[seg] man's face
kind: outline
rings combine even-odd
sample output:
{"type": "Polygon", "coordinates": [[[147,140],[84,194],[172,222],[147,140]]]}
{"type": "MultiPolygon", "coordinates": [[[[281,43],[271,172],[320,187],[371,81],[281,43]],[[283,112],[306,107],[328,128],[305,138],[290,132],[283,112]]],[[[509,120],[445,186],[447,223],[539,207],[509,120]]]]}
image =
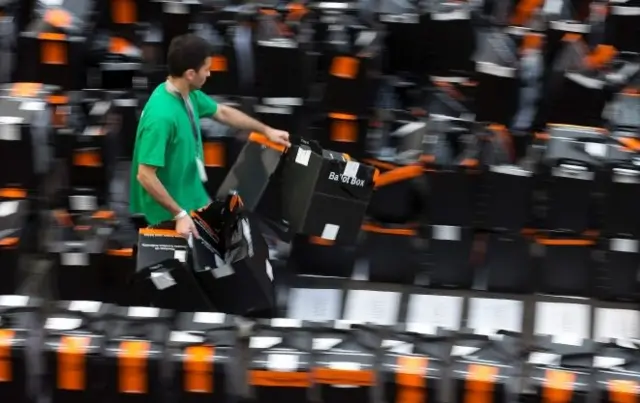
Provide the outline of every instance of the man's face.
{"type": "Polygon", "coordinates": [[[196,70],[189,70],[187,73],[187,78],[190,86],[192,90],[199,89],[203,86],[210,74],[211,57],[207,57],[204,63],[199,70],[195,71],[196,70]]]}

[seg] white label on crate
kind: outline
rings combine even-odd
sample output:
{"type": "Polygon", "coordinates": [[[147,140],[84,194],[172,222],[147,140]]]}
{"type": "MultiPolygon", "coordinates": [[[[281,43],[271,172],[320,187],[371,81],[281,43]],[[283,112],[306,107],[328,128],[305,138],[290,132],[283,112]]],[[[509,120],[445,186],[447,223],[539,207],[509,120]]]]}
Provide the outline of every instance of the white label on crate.
{"type": "Polygon", "coordinates": [[[7,307],[22,307],[27,305],[29,300],[29,296],[19,295],[2,295],[0,298],[0,305],[7,307]]]}
{"type": "Polygon", "coordinates": [[[550,21],[550,27],[555,30],[565,32],[572,33],[585,34],[590,32],[590,26],[585,24],[577,23],[569,21],[550,21]]]}
{"type": "Polygon", "coordinates": [[[0,140],[7,141],[19,141],[21,138],[21,130],[19,125],[15,124],[0,122],[0,140]]]}
{"type": "MultiPolygon", "coordinates": [[[[117,99],[113,102],[115,106],[122,107],[134,107],[138,106],[138,100],[134,98],[130,98],[132,99],[117,99]]],[[[137,77],[138,80],[142,77],[137,77]]]]}
{"type": "Polygon", "coordinates": [[[412,354],[413,350],[413,344],[404,341],[396,340],[383,340],[381,347],[391,352],[399,354],[412,354]]]}
{"type": "Polygon", "coordinates": [[[541,335],[549,335],[554,336],[554,343],[558,339],[558,343],[574,345],[581,345],[582,341],[589,338],[589,327],[590,307],[584,304],[568,303],[538,302],[536,308],[534,333],[541,335]]]}
{"type": "Polygon", "coordinates": [[[610,239],[610,251],[616,252],[627,253],[637,253],[639,250],[639,241],[631,239],[610,239]]]}
{"type": "Polygon", "coordinates": [[[436,326],[427,324],[419,323],[407,323],[407,324],[406,328],[408,332],[410,332],[427,335],[433,335],[437,333],[437,329],[436,326]]]}
{"type": "Polygon", "coordinates": [[[384,14],[380,15],[380,22],[391,23],[414,24],[419,23],[419,14],[402,13],[404,14],[384,14]]]}
{"type": "Polygon", "coordinates": [[[344,176],[352,178],[356,177],[359,169],[359,163],[354,161],[347,161],[343,174],[344,176]]]}
{"type": "Polygon", "coordinates": [[[0,116],[0,125],[19,125],[23,123],[25,118],[21,117],[9,116],[0,116]]]}
{"type": "Polygon", "coordinates": [[[328,350],[334,347],[343,341],[339,338],[318,338],[313,340],[312,346],[313,350],[328,350]]]}
{"type": "Polygon", "coordinates": [[[69,201],[71,210],[80,211],[93,211],[97,210],[97,199],[95,196],[85,195],[77,195],[73,196],[69,196],[69,201]]]}
{"type": "Polygon", "coordinates": [[[488,167],[491,172],[506,175],[518,176],[527,177],[531,177],[533,174],[533,172],[514,165],[493,165],[488,167]]]}
{"type": "Polygon", "coordinates": [[[269,105],[273,106],[282,107],[288,106],[291,107],[298,106],[302,106],[303,102],[303,98],[287,97],[275,97],[271,98],[263,98],[262,102],[265,105],[269,105]]]}
{"type": "Polygon", "coordinates": [[[453,346],[451,351],[451,355],[453,356],[460,357],[469,356],[475,353],[481,349],[479,347],[467,346],[453,346]]]}
{"type": "Polygon", "coordinates": [[[130,307],[128,311],[128,316],[132,317],[145,318],[149,318],[158,317],[160,312],[159,308],[147,307],[130,307]]]}
{"type": "Polygon", "coordinates": [[[196,312],[194,315],[193,320],[195,323],[206,324],[223,324],[226,319],[226,314],[218,312],[196,312]]]}
{"type": "Polygon", "coordinates": [[[626,309],[604,308],[596,308],[594,330],[594,340],[604,342],[610,339],[629,340],[640,337],[640,313],[634,310],[626,309]]]}
{"type": "Polygon", "coordinates": [[[249,348],[256,349],[265,349],[270,348],[282,342],[282,337],[251,337],[249,344],[249,348]]]}
{"type": "Polygon", "coordinates": [[[620,357],[600,356],[595,356],[593,362],[593,366],[596,368],[604,368],[609,369],[620,366],[624,365],[627,361],[625,359],[620,357]]]}
{"type": "Polygon", "coordinates": [[[610,11],[612,15],[629,16],[636,16],[640,15],[640,7],[631,7],[617,6],[613,6],[610,11]]]}
{"type": "Polygon", "coordinates": [[[149,276],[152,282],[158,290],[164,290],[173,286],[176,285],[176,282],[170,274],[166,272],[161,273],[159,272],[154,272],[149,276]]]}
{"type": "Polygon", "coordinates": [[[397,292],[376,291],[368,290],[352,290],[348,292],[344,318],[350,321],[356,321],[389,326],[397,323],[401,294],[397,292]]]}
{"type": "Polygon", "coordinates": [[[45,103],[41,101],[26,101],[21,103],[20,108],[21,110],[30,111],[43,111],[45,108],[45,103]]]}
{"type": "Polygon", "coordinates": [[[596,143],[590,142],[585,145],[585,151],[589,154],[596,157],[602,158],[606,157],[608,148],[606,144],[600,143],[596,143]]]}
{"type": "Polygon", "coordinates": [[[189,7],[181,2],[179,1],[171,1],[169,2],[165,2],[163,5],[163,11],[168,14],[189,14],[189,7]]]}
{"type": "Polygon", "coordinates": [[[68,309],[71,311],[77,311],[87,313],[96,313],[101,309],[102,303],[98,301],[71,301],[68,309]]]}
{"type": "Polygon", "coordinates": [[[17,213],[17,212],[19,208],[19,201],[6,201],[1,203],[0,204],[0,216],[3,217],[9,216],[17,213]]]}
{"type": "Polygon", "coordinates": [[[106,101],[100,101],[95,103],[90,112],[91,117],[92,116],[103,116],[107,111],[110,105],[110,103],[106,101]]]}
{"type": "Polygon", "coordinates": [[[433,13],[431,16],[432,20],[437,21],[442,21],[465,20],[470,20],[470,12],[467,10],[454,10],[456,11],[447,12],[433,13]]]}
{"type": "Polygon", "coordinates": [[[294,41],[287,38],[275,38],[277,39],[265,40],[258,40],[257,43],[259,46],[272,47],[278,48],[293,49],[298,47],[298,42],[294,41]]]}
{"type": "Polygon", "coordinates": [[[331,2],[319,2],[321,3],[317,3],[317,7],[324,10],[345,10],[351,7],[351,3],[331,2]]]}
{"type": "Polygon", "coordinates": [[[320,289],[298,288],[294,288],[289,291],[288,317],[301,320],[317,321],[318,322],[334,320],[338,319],[340,314],[340,308],[342,297],[342,291],[337,289],[320,289]]]}
{"type": "Polygon", "coordinates": [[[296,163],[306,166],[308,166],[311,154],[311,150],[309,149],[304,149],[300,147],[297,152],[295,160],[296,163]]]}
{"type": "Polygon", "coordinates": [[[459,241],[461,238],[461,232],[460,227],[455,226],[435,225],[433,229],[432,235],[434,240],[451,241],[459,241]]]}
{"type": "Polygon", "coordinates": [[[293,109],[288,106],[272,106],[262,105],[258,105],[254,107],[255,113],[266,114],[292,115],[293,109]]]}
{"type": "Polygon", "coordinates": [[[204,338],[201,336],[193,334],[188,332],[180,331],[172,331],[170,337],[170,341],[180,343],[200,343],[204,341],[204,338]]]}
{"type": "Polygon", "coordinates": [[[63,330],[63,331],[76,329],[81,326],[83,320],[76,318],[52,317],[54,318],[48,318],[45,324],[45,328],[51,330],[63,330]]]}
{"type": "Polygon", "coordinates": [[[361,365],[359,363],[353,362],[331,362],[327,365],[332,369],[338,370],[353,371],[358,371],[361,369],[361,365]]]}
{"type": "Polygon", "coordinates": [[[265,259],[265,267],[267,275],[272,282],[274,279],[273,273],[273,269],[269,259],[265,259]]]}
{"type": "Polygon", "coordinates": [[[285,372],[295,372],[298,368],[299,356],[295,354],[269,354],[269,356],[266,365],[267,369],[272,371],[285,372]]]}
{"type": "Polygon", "coordinates": [[[187,259],[187,251],[183,250],[175,250],[174,253],[174,259],[182,263],[185,263],[187,259]]]}
{"type": "Polygon", "coordinates": [[[551,353],[535,352],[530,354],[528,359],[528,363],[537,365],[552,366],[559,364],[560,359],[560,355],[551,353]]]}
{"type": "Polygon", "coordinates": [[[340,226],[333,224],[325,224],[323,231],[322,230],[321,238],[326,240],[335,241],[337,237],[340,227],[340,226]]]}
{"type": "Polygon", "coordinates": [[[302,326],[302,324],[301,320],[294,319],[288,318],[274,318],[276,319],[272,319],[270,323],[272,327],[289,328],[298,328],[302,326]]]}
{"type": "Polygon", "coordinates": [[[602,80],[594,78],[587,77],[581,74],[568,72],[564,76],[575,82],[587,88],[594,89],[603,89],[605,84],[602,80]]]}
{"type": "Polygon", "coordinates": [[[470,299],[470,310],[469,314],[468,327],[474,330],[476,334],[487,335],[495,334],[500,330],[519,332],[522,330],[523,311],[523,303],[520,301],[504,299],[476,298],[470,299]]]}
{"type": "Polygon", "coordinates": [[[481,73],[494,76],[507,78],[511,78],[515,77],[516,69],[512,67],[501,66],[497,64],[488,62],[476,62],[476,70],[481,73]]]}
{"type": "Polygon", "coordinates": [[[412,295],[409,300],[406,323],[417,323],[441,328],[449,330],[459,330],[461,323],[463,301],[462,297],[452,296],[428,295],[412,295]]]}
{"type": "Polygon", "coordinates": [[[48,7],[58,7],[62,6],[64,0],[40,0],[40,3],[45,6],[48,7]]]}
{"type": "Polygon", "coordinates": [[[71,267],[88,266],[89,264],[89,258],[88,254],[82,253],[75,252],[71,253],[61,253],[61,266],[71,267]]]}

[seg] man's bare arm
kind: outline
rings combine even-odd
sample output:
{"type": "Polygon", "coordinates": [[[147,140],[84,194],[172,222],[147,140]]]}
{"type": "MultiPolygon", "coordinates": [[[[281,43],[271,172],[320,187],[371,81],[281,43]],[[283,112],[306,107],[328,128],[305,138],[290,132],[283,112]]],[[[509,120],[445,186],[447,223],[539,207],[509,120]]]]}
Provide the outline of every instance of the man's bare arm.
{"type": "Polygon", "coordinates": [[[243,130],[247,130],[260,133],[266,133],[270,128],[266,125],[240,111],[230,106],[219,104],[217,111],[214,117],[217,121],[232,127],[243,130]]]}
{"type": "Polygon", "coordinates": [[[137,179],[145,190],[162,206],[171,213],[174,217],[180,213],[182,209],[169,194],[163,184],[161,183],[156,174],[157,168],[149,165],[140,164],[138,168],[137,179]]]}

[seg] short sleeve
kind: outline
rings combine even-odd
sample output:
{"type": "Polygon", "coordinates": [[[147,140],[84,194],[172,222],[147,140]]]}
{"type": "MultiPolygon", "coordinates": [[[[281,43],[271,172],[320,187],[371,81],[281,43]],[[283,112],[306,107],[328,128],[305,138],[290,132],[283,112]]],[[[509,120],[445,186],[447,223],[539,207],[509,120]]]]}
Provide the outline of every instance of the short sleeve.
{"type": "Polygon", "coordinates": [[[144,116],[142,121],[140,130],[138,134],[136,147],[137,151],[137,163],[152,166],[159,167],[165,167],[165,157],[167,146],[172,136],[173,126],[171,122],[166,119],[149,116],[144,116]]]}
{"type": "Polygon", "coordinates": [[[211,117],[216,114],[218,108],[218,104],[210,97],[205,94],[202,91],[198,90],[193,92],[193,100],[196,106],[198,113],[199,118],[211,117]]]}

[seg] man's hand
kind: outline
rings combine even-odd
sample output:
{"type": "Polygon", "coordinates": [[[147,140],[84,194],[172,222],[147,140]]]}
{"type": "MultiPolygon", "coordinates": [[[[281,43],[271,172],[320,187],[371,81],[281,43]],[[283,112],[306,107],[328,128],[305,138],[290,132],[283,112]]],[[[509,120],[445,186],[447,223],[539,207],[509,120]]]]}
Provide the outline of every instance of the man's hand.
{"type": "Polygon", "coordinates": [[[193,234],[194,238],[198,238],[199,236],[197,229],[192,219],[189,215],[183,217],[176,220],[176,225],[175,230],[182,236],[188,240],[190,234],[193,234]]]}
{"type": "Polygon", "coordinates": [[[289,138],[289,134],[288,132],[271,128],[268,128],[264,133],[268,140],[274,143],[282,145],[286,147],[290,147],[291,145],[289,138]]]}

